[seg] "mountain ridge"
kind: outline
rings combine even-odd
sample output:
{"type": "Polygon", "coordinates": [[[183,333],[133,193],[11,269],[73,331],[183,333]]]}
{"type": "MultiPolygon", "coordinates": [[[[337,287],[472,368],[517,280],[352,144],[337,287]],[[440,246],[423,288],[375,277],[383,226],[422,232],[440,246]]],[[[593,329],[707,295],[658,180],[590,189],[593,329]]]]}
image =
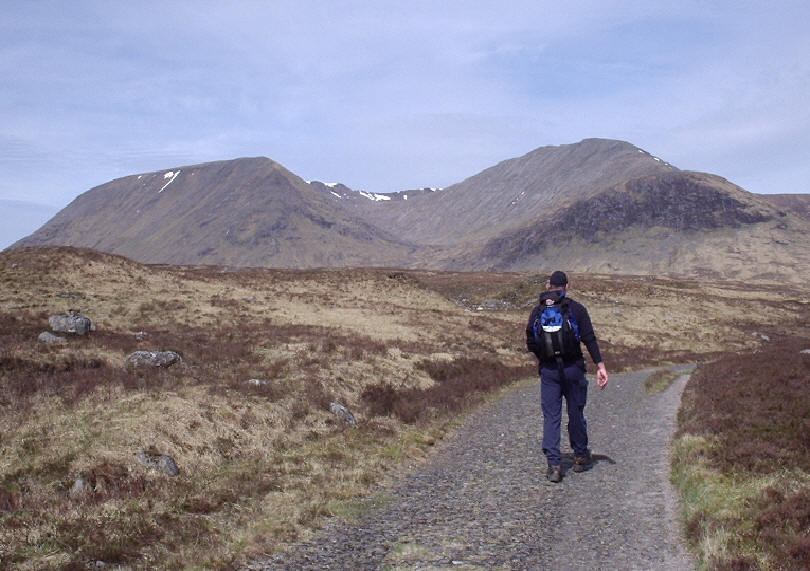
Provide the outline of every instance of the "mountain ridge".
{"type": "Polygon", "coordinates": [[[810,200],[779,195],[771,199],[752,194],[717,175],[682,170],[625,141],[586,139],[578,143],[540,147],[520,157],[505,160],[442,190],[419,189],[386,195],[355,191],[342,184],[306,181],[270,158],[256,157],[210,162],[119,178],[86,191],[33,234],[12,246],[72,245],[121,254],[141,262],[304,268],[338,266],[376,266],[456,270],[532,270],[552,264],[578,271],[648,273],[743,278],[765,276],[797,282],[810,267],[810,200]]]}

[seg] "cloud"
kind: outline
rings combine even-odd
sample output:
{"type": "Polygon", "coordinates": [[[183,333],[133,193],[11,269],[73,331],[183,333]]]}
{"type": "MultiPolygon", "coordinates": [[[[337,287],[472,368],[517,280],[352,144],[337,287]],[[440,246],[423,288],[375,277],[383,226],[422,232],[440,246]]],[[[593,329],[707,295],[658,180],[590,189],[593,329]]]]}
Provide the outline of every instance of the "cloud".
{"type": "Polygon", "coordinates": [[[447,186],[497,162],[544,145],[567,143],[590,137],[612,137],[631,141],[680,167],[715,172],[754,191],[807,190],[808,168],[797,166],[809,152],[810,120],[805,102],[810,74],[810,38],[803,29],[810,12],[806,3],[786,1],[773,4],[692,1],[665,4],[644,2],[513,2],[508,7],[489,2],[239,2],[227,5],[210,2],[143,2],[124,4],[88,1],[73,3],[17,3],[6,7],[0,32],[0,156],[0,198],[36,198],[60,206],[82,191],[117,176],[239,156],[269,156],[306,178],[340,181],[375,192],[425,185],[447,186]]]}

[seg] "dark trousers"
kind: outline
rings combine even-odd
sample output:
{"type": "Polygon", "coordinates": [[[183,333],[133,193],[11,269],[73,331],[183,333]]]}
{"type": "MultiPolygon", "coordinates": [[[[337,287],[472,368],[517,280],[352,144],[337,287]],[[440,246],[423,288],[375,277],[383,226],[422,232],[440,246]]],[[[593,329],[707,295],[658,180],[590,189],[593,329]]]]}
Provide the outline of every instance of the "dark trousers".
{"type": "Polygon", "coordinates": [[[557,367],[552,368],[542,367],[540,371],[541,381],[541,405],[543,416],[543,430],[542,447],[549,466],[558,466],[561,461],[560,444],[562,399],[565,398],[568,415],[568,430],[571,447],[576,457],[584,457],[588,455],[587,423],[584,414],[584,408],[586,404],[588,383],[583,368],[578,363],[564,367],[564,379],[560,379],[560,373],[557,367]]]}

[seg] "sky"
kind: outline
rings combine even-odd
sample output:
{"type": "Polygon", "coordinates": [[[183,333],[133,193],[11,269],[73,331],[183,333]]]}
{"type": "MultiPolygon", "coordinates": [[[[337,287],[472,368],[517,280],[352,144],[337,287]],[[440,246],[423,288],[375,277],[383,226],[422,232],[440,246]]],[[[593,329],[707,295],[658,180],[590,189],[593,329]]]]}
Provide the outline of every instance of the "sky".
{"type": "Polygon", "coordinates": [[[341,182],[359,191],[385,192],[429,186],[446,187],[495,164],[542,146],[574,143],[590,136],[626,140],[682,169],[712,172],[756,193],[810,193],[810,1],[792,1],[518,1],[285,1],[75,1],[0,0],[0,209],[9,217],[21,210],[40,213],[41,222],[19,222],[10,234],[0,235],[0,248],[29,233],[81,193],[115,178],[215,160],[266,155],[307,180],[341,182]]]}

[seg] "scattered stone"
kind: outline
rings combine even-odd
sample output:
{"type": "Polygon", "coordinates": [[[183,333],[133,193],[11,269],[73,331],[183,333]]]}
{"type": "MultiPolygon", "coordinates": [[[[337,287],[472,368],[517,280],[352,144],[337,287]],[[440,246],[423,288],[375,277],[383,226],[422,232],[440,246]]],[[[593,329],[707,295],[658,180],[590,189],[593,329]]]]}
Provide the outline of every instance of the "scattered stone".
{"type": "Polygon", "coordinates": [[[269,381],[265,379],[260,379],[252,378],[247,381],[247,385],[248,384],[255,386],[264,386],[269,384],[269,381]]]}
{"type": "Polygon", "coordinates": [[[170,476],[177,476],[179,473],[179,469],[175,461],[171,456],[163,455],[153,455],[142,451],[135,454],[136,458],[142,463],[152,469],[170,476]]]}
{"type": "Polygon", "coordinates": [[[38,341],[47,344],[51,345],[66,344],[68,340],[64,337],[62,337],[46,331],[42,333],[38,336],[38,341]]]}
{"type": "Polygon", "coordinates": [[[768,335],[762,334],[761,333],[760,338],[765,341],[770,341],[770,337],[768,335]]]}
{"type": "Polygon", "coordinates": [[[810,349],[800,350],[800,354],[810,354],[810,349]]]}
{"type": "Polygon", "coordinates": [[[171,351],[135,351],[126,358],[125,363],[126,367],[169,367],[179,362],[182,362],[182,358],[177,352],[171,351]]]}
{"type": "Polygon", "coordinates": [[[94,328],[90,319],[72,311],[70,314],[60,314],[49,316],[49,325],[54,332],[61,332],[82,335],[88,334],[94,328]]]}
{"type": "Polygon", "coordinates": [[[139,331],[135,333],[135,337],[137,341],[142,341],[149,335],[145,332],[143,331],[139,331]]]}
{"type": "Polygon", "coordinates": [[[356,426],[356,421],[353,415],[346,406],[343,405],[336,402],[330,402],[330,410],[339,420],[345,424],[352,426],[356,426]]]}

